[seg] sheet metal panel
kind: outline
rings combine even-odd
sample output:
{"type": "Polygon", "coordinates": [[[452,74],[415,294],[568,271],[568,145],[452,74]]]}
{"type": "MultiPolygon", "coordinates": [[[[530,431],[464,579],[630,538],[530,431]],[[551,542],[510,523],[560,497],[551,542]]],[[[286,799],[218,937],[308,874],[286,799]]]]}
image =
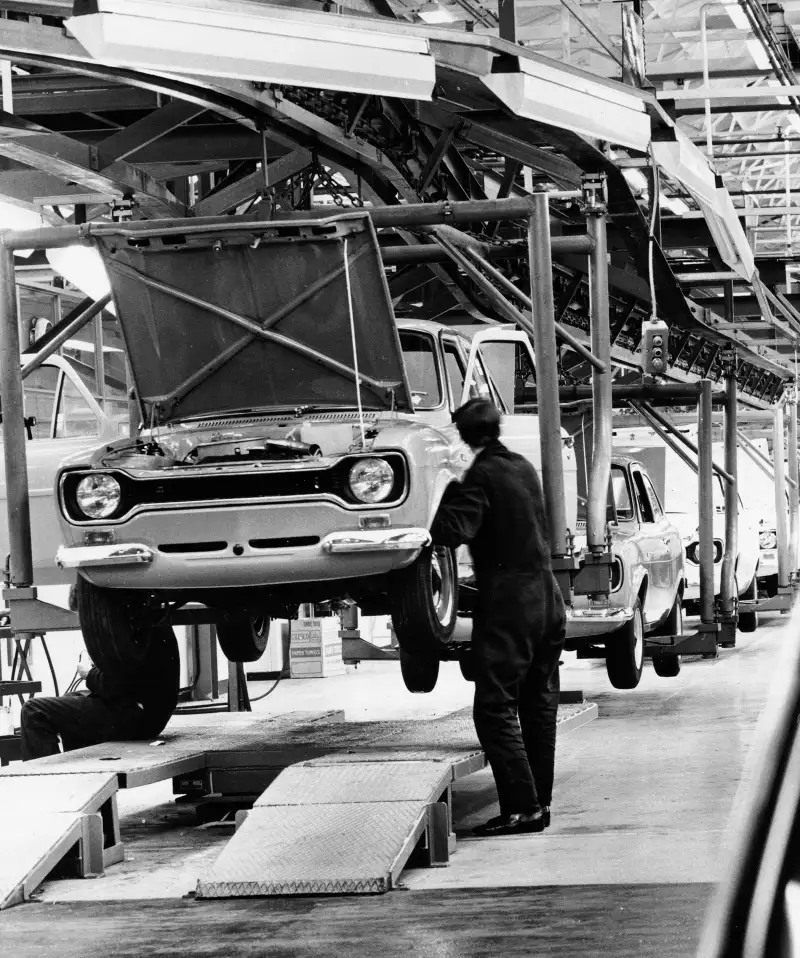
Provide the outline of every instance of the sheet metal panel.
{"type": "Polygon", "coordinates": [[[52,869],[82,836],[82,814],[77,812],[42,815],[34,814],[16,817],[7,821],[14,826],[0,831],[0,910],[22,902],[33,892],[52,869]]]}
{"type": "Polygon", "coordinates": [[[427,801],[410,801],[254,808],[208,873],[198,881],[197,897],[224,897],[314,894],[351,894],[382,893],[388,891],[425,827],[427,801]]]}
{"type": "Polygon", "coordinates": [[[5,776],[69,775],[76,774],[116,773],[121,787],[130,788],[146,785],[205,768],[208,757],[217,751],[223,752],[238,749],[255,750],[285,743],[294,727],[304,728],[303,738],[313,739],[318,732],[326,728],[324,722],[330,718],[332,729],[339,726],[341,712],[299,712],[274,716],[249,713],[220,713],[212,717],[220,724],[189,722],[183,717],[173,720],[155,742],[116,742],[106,743],[25,763],[15,763],[0,771],[0,781],[5,776]]]}
{"type": "Polygon", "coordinates": [[[113,772],[87,774],[59,775],[46,782],[41,776],[10,776],[0,777],[0,807],[4,815],[0,819],[0,844],[6,831],[18,829],[17,820],[30,815],[43,815],[56,812],[96,812],[118,789],[117,777],[113,772]]]}
{"type": "Polygon", "coordinates": [[[405,802],[414,800],[428,802],[436,801],[451,782],[450,770],[445,763],[427,762],[374,762],[367,756],[359,763],[332,765],[303,765],[285,769],[256,802],[254,807],[277,806],[322,805],[348,803],[405,802]]]}

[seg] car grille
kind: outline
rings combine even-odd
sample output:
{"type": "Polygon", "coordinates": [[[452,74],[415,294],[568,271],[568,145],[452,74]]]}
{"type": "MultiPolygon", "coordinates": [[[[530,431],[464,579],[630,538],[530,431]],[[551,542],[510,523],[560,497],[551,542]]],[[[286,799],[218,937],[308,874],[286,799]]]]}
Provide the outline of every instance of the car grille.
{"type": "MultiPolygon", "coordinates": [[[[117,479],[121,488],[121,501],[115,513],[99,522],[106,522],[122,519],[134,509],[172,505],[189,506],[193,503],[311,499],[324,495],[336,497],[346,505],[365,506],[351,494],[348,483],[349,470],[357,460],[370,457],[356,455],[345,458],[328,467],[280,472],[255,470],[246,472],[232,470],[210,475],[187,475],[165,476],[163,472],[152,478],[136,478],[112,469],[100,471],[117,479]]],[[[66,514],[72,521],[81,523],[90,522],[77,506],[76,491],[78,484],[88,473],[84,469],[64,473],[61,484],[62,503],[66,514]]],[[[395,478],[394,486],[388,498],[377,505],[381,507],[395,505],[405,497],[407,483],[407,471],[404,457],[398,453],[380,454],[392,467],[395,478]]]]}

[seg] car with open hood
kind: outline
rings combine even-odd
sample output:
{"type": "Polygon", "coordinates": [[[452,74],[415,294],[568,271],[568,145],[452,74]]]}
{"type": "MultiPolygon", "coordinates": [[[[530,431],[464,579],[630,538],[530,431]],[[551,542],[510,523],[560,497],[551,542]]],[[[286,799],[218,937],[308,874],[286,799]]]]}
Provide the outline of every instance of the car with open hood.
{"type": "MultiPolygon", "coordinates": [[[[130,439],[110,442],[65,464],[55,481],[64,541],[57,558],[60,566],[78,570],[77,600],[81,626],[106,642],[166,623],[174,610],[193,602],[209,609],[224,653],[236,661],[254,660],[264,651],[270,618],[292,617],[301,603],[356,601],[366,614],[390,614],[400,644],[403,673],[408,687],[421,692],[435,683],[439,659],[448,657],[459,607],[469,598],[469,556],[431,547],[428,529],[446,488],[462,476],[472,460],[450,417],[468,395],[487,394],[504,409],[503,440],[540,466],[538,423],[534,415],[515,416],[494,384],[479,350],[493,340],[531,347],[523,333],[511,330],[486,331],[474,342],[441,324],[394,316],[374,226],[364,212],[324,220],[163,224],[102,233],[97,241],[109,275],[141,413],[141,428],[130,439]]],[[[563,454],[574,529],[575,463],[566,431],[563,454]]]]}

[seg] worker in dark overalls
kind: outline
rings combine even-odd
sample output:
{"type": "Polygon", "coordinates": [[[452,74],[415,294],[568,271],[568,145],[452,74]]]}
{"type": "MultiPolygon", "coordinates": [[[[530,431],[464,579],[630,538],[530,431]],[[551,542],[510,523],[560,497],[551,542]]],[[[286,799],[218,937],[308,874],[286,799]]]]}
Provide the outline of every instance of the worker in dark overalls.
{"type": "Polygon", "coordinates": [[[130,633],[126,641],[117,634],[114,643],[100,644],[87,638],[87,650],[93,663],[91,667],[78,665],[78,673],[85,681],[88,691],[72,692],[61,696],[32,698],[24,704],[21,714],[21,748],[24,761],[59,753],[59,738],[64,752],[108,741],[155,739],[163,730],[175,710],[179,692],[179,654],[173,629],[161,626],[130,633]]]}
{"type": "Polygon", "coordinates": [[[556,726],[559,697],[559,659],[564,647],[566,615],[562,595],[552,571],[542,488],[537,473],[528,461],[499,442],[501,414],[488,400],[476,399],[465,403],[452,417],[463,441],[477,454],[461,485],[445,495],[430,530],[435,544],[453,547],[468,544],[473,558],[478,596],[473,623],[471,665],[475,682],[474,718],[478,736],[495,776],[501,814],[476,828],[473,833],[485,836],[540,832],[549,824],[554,772],[556,726]]]}

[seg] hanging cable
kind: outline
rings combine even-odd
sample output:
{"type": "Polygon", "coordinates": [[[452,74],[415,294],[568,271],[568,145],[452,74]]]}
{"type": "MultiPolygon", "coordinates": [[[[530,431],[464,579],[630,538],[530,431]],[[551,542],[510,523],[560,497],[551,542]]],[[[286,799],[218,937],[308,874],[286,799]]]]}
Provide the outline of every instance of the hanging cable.
{"type": "Polygon", "coordinates": [[[55,696],[59,697],[59,688],[55,670],[48,646],[44,635],[41,635],[41,641],[49,667],[53,683],[55,696]]]}
{"type": "MultiPolygon", "coordinates": [[[[176,713],[187,714],[200,714],[227,711],[228,707],[227,703],[211,704],[202,703],[195,706],[186,703],[176,708],[176,713]]],[[[250,704],[260,701],[272,694],[281,682],[283,669],[278,674],[271,687],[265,692],[254,698],[250,698],[250,704]]],[[[291,643],[292,625],[292,621],[290,618],[287,622],[289,644],[291,643]]]]}
{"type": "Polygon", "coordinates": [[[651,302],[651,322],[657,322],[657,304],[654,277],[654,257],[655,229],[660,203],[660,180],[658,167],[651,151],[650,156],[652,171],[652,187],[650,201],[651,208],[650,213],[648,248],[648,273],[651,302]]]}
{"type": "Polygon", "coordinates": [[[357,405],[358,409],[362,448],[366,447],[363,410],[361,392],[361,382],[358,365],[357,347],[354,312],[353,306],[348,249],[348,238],[344,237],[344,266],[350,325],[353,354],[354,369],[356,380],[357,405]]]}

